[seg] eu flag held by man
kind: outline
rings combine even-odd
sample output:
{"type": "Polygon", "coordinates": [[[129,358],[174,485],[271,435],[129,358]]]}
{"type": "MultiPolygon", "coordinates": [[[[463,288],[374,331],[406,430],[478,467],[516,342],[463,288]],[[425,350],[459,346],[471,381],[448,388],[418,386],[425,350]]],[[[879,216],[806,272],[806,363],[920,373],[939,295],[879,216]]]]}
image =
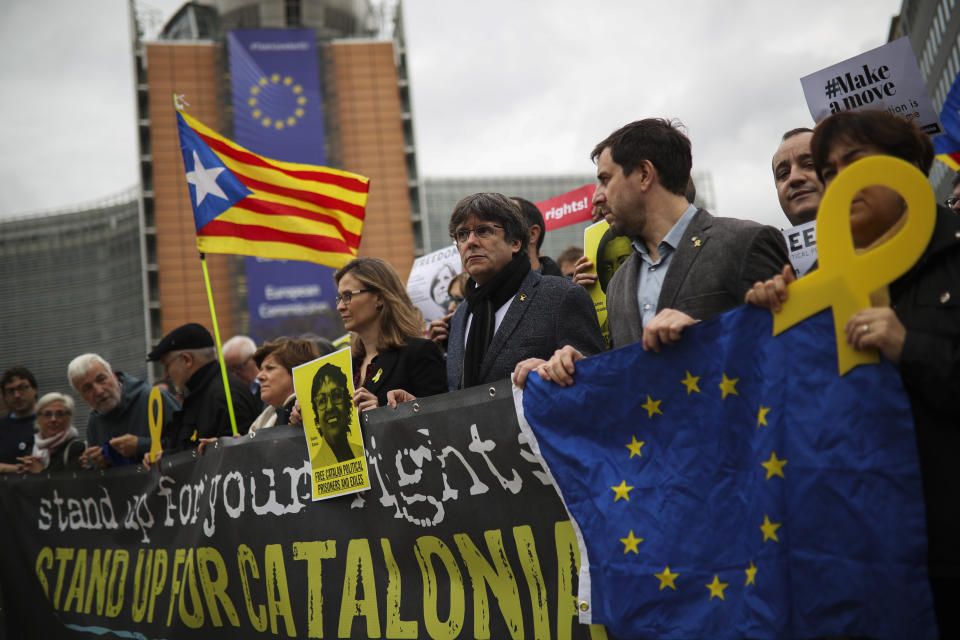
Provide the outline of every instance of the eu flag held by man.
{"type": "Polygon", "coordinates": [[[523,413],[584,541],[590,576],[581,575],[580,621],[605,624],[617,637],[722,638],[803,638],[844,635],[878,638],[936,638],[936,630],[926,566],[925,516],[911,413],[897,370],[888,362],[859,366],[842,376],[837,373],[837,348],[829,309],[773,337],[770,312],[743,306],[685,331],[683,340],[659,354],[644,352],[638,344],[578,362],[575,385],[565,389],[532,375],[523,394],[523,413]]]}

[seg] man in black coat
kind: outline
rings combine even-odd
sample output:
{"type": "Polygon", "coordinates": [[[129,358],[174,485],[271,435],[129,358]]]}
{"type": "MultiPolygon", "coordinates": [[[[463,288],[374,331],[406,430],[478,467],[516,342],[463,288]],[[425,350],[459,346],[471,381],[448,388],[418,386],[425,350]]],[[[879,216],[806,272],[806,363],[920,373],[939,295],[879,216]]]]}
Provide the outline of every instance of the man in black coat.
{"type": "MultiPolygon", "coordinates": [[[[233,434],[229,416],[221,371],[212,337],[202,325],[191,323],[177,328],[166,335],[148,356],[148,360],[158,361],[163,365],[165,375],[183,396],[182,408],[174,414],[172,423],[164,428],[162,436],[163,451],[169,453],[190,449],[196,445],[200,438],[226,436],[233,434]]],[[[231,374],[227,374],[238,433],[246,433],[259,411],[259,406],[246,384],[231,374]]]]}

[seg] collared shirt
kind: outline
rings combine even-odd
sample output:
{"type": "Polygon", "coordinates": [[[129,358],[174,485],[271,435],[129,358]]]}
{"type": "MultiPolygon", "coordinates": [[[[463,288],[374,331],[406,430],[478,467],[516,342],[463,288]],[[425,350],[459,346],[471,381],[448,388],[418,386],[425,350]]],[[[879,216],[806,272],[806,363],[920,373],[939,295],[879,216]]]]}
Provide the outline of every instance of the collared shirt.
{"type": "MultiPolygon", "coordinates": [[[[495,312],[495,318],[494,335],[495,335],[512,302],[513,298],[511,297],[499,308],[495,312]]],[[[464,348],[466,348],[467,339],[469,335],[473,315],[471,312],[467,318],[464,335],[464,348]]]]}
{"type": "Polygon", "coordinates": [[[639,254],[641,260],[638,273],[638,285],[637,298],[643,327],[657,314],[657,306],[664,279],[672,257],[697,209],[691,204],[657,246],[659,260],[653,261],[646,245],[642,238],[631,238],[631,242],[634,248],[639,254]]]}

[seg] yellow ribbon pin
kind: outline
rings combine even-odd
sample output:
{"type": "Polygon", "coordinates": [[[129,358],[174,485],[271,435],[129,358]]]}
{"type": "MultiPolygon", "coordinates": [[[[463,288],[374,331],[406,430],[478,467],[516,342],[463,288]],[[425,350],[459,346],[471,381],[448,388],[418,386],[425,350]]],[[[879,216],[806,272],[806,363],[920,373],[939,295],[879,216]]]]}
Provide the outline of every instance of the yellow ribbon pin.
{"type": "Polygon", "coordinates": [[[926,176],[913,165],[903,160],[888,156],[872,156],[856,162],[839,173],[824,195],[817,214],[816,232],[819,268],[789,285],[789,295],[780,312],[774,314],[773,334],[777,335],[804,319],[828,307],[832,308],[837,344],[839,374],[843,375],[857,365],[879,362],[877,350],[855,351],[845,340],[844,325],[856,311],[870,306],[869,295],[908,271],[924,251],[932,235],[935,223],[935,196],[926,176]],[[855,254],[850,225],[850,206],[856,194],[864,188],[873,185],[882,185],[897,191],[907,204],[907,223],[888,241],[861,255],[855,254]]]}
{"type": "Polygon", "coordinates": [[[149,453],[151,463],[156,460],[156,456],[162,449],[161,440],[161,436],[163,421],[163,405],[161,392],[158,387],[153,387],[150,392],[148,402],[148,421],[151,438],[151,447],[149,453]]]}
{"type": "Polygon", "coordinates": [[[380,368],[372,378],[372,382],[376,383],[380,381],[379,380],[383,372],[380,368]]]}

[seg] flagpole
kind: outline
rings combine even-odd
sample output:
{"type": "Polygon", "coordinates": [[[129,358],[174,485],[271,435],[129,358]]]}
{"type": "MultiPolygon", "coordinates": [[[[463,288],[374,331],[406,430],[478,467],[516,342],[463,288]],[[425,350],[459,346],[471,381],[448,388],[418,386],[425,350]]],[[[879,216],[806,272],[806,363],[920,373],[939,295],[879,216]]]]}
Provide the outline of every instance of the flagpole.
{"type": "Polygon", "coordinates": [[[227,406],[233,435],[237,436],[238,432],[236,421],[228,379],[228,374],[224,359],[218,325],[207,266],[205,258],[205,253],[201,252],[200,256],[208,300],[214,332],[214,336],[226,398],[227,406]]]}

